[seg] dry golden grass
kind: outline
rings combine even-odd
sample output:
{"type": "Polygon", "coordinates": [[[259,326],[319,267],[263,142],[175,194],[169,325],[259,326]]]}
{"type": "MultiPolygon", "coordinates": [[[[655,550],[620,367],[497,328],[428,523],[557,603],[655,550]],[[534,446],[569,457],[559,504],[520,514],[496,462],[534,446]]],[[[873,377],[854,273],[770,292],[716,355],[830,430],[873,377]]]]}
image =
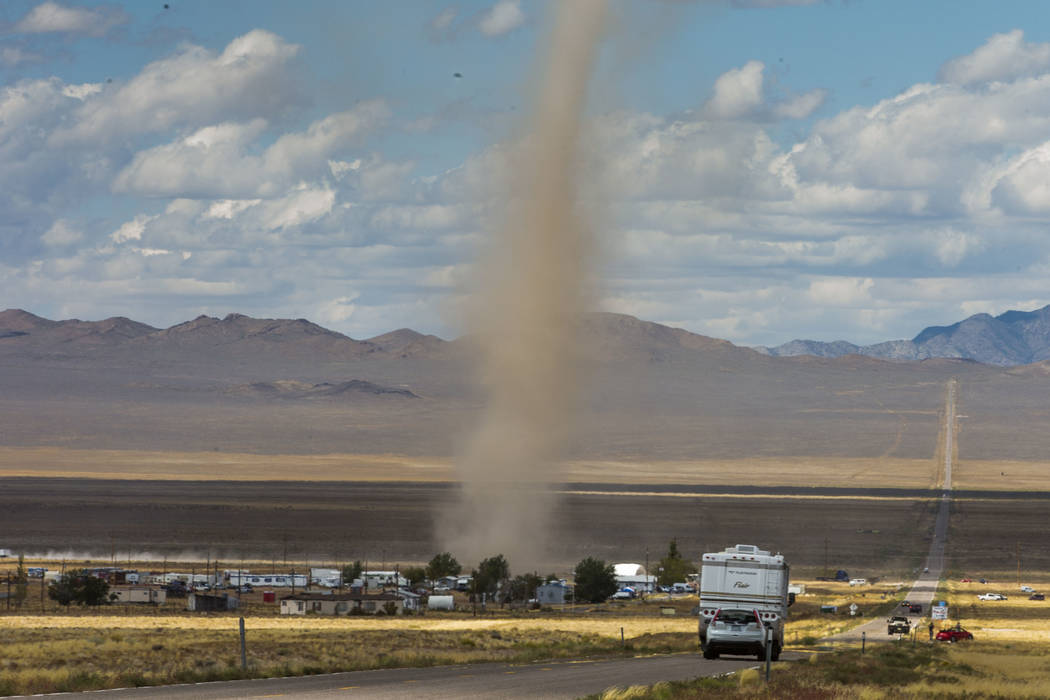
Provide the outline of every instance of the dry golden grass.
{"type": "Polygon", "coordinates": [[[1030,644],[1037,648],[1047,646],[1050,650],[1050,606],[1047,601],[1033,601],[1028,599],[1028,593],[1020,593],[1016,584],[997,584],[962,583],[958,581],[951,581],[946,584],[945,600],[948,604],[952,623],[959,622],[974,635],[978,642],[992,642],[1030,644]],[[998,592],[1007,595],[1008,599],[1004,601],[979,601],[976,595],[986,592],[998,592]]]}
{"type": "Polygon", "coordinates": [[[569,481],[608,483],[647,483],[660,484],[673,483],[738,486],[743,485],[812,486],[860,488],[881,487],[926,489],[936,486],[937,468],[935,460],[883,458],[873,459],[811,457],[757,458],[725,460],[653,461],[579,461],[569,465],[569,481]]]}
{"type": "Polygon", "coordinates": [[[93,618],[31,619],[24,617],[6,619],[3,629],[4,655],[0,662],[0,695],[81,690],[121,686],[278,676],[409,666],[424,666],[492,661],[517,662],[629,653],[645,654],[690,651],[696,646],[692,637],[663,631],[645,633],[641,624],[628,628],[626,647],[621,645],[619,633],[604,625],[568,624],[574,631],[513,621],[509,624],[492,624],[488,621],[358,619],[342,620],[315,619],[250,621],[246,629],[249,669],[241,671],[236,618],[127,619],[122,626],[117,619],[95,619],[109,624],[89,624],[93,618]]]}
{"type": "Polygon", "coordinates": [[[312,455],[270,455],[206,452],[176,452],[121,450],[88,450],[47,447],[0,447],[0,476],[69,477],[122,479],[193,480],[239,480],[354,481],[361,480],[384,481],[446,481],[452,478],[451,463],[446,459],[419,459],[396,455],[366,455],[344,454],[312,455]]]}
{"type": "Polygon", "coordinates": [[[795,580],[806,585],[806,594],[799,596],[791,609],[785,632],[785,640],[788,646],[797,645],[807,646],[803,640],[818,640],[850,629],[870,620],[874,617],[883,617],[885,609],[894,607],[903,596],[901,587],[896,582],[882,583],[861,588],[850,587],[848,583],[808,580],[795,580]],[[818,612],[821,605],[834,605],[839,607],[840,613],[832,615],[818,612]],[[846,611],[850,603],[857,603],[860,608],[860,616],[850,617],[846,611]]]}
{"type": "Polygon", "coordinates": [[[1050,491],[1050,462],[1032,461],[992,461],[960,459],[953,469],[953,489],[965,490],[1050,491]]]}
{"type": "MultiPolygon", "coordinates": [[[[454,464],[448,458],[420,458],[389,454],[266,455],[229,453],[67,449],[52,447],[0,447],[0,476],[65,477],[127,479],[184,480],[409,481],[437,482],[455,480],[454,464]]],[[[749,485],[860,487],[931,488],[936,485],[936,461],[916,459],[857,459],[800,457],[727,460],[651,461],[577,461],[566,464],[566,481],[595,483],[749,485]]]]}
{"type": "MultiPolygon", "coordinates": [[[[603,615],[598,619],[578,615],[548,616],[534,619],[522,618],[439,618],[432,615],[425,617],[320,617],[308,616],[253,617],[246,620],[247,630],[358,632],[382,630],[399,631],[455,632],[474,631],[559,631],[620,639],[621,626],[629,638],[649,634],[682,633],[696,634],[696,617],[654,617],[603,615]]],[[[9,615],[0,617],[0,630],[27,629],[81,629],[85,630],[138,629],[207,631],[237,629],[238,619],[234,616],[173,616],[67,616],[9,615]]]]}

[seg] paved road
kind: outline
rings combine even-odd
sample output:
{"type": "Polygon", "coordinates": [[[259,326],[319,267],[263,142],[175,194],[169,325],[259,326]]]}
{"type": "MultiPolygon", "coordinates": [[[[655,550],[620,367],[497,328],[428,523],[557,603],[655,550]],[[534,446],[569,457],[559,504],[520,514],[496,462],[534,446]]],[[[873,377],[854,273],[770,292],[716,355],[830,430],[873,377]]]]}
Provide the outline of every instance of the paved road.
{"type": "MultiPolygon", "coordinates": [[[[683,680],[732,672],[758,665],[754,658],[725,658],[706,660],[696,652],[679,654],[587,661],[571,661],[521,665],[485,664],[417,669],[397,669],[330,674],[314,676],[96,691],[90,694],[107,700],[121,698],[190,699],[302,697],[313,698],[337,697],[347,699],[389,700],[418,697],[440,700],[515,698],[534,700],[567,700],[602,691],[612,686],[647,685],[669,680],[683,680]]],[[[799,656],[786,653],[781,657],[787,659],[799,656]]]]}
{"type": "MultiPolygon", "coordinates": [[[[947,538],[951,498],[952,465],[954,457],[957,381],[953,379],[948,382],[943,428],[944,440],[944,468],[939,505],[930,546],[923,573],[913,583],[905,600],[923,605],[923,614],[908,614],[913,628],[928,614],[944,567],[944,552],[947,538]]],[[[886,634],[886,621],[882,618],[877,618],[845,632],[829,637],[826,641],[838,643],[854,643],[862,641],[862,637],[868,641],[888,641],[896,638],[886,634]]]]}

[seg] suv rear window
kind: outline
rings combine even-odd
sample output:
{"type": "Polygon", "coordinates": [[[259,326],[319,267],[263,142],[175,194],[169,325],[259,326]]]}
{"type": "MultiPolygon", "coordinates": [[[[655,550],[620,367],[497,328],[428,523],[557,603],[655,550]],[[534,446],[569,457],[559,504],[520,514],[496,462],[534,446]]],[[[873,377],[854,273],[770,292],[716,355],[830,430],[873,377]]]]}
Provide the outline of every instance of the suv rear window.
{"type": "Polygon", "coordinates": [[[757,622],[753,611],[739,610],[731,610],[729,611],[720,611],[716,620],[727,624],[740,625],[745,625],[757,622]]]}

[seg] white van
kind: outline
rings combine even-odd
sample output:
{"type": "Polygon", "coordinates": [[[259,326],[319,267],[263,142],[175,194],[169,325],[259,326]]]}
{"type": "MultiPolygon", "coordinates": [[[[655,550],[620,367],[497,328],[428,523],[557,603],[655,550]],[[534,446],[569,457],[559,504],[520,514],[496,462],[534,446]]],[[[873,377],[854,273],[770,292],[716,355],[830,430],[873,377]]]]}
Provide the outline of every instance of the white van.
{"type": "Polygon", "coordinates": [[[849,586],[859,586],[868,584],[867,580],[863,578],[854,578],[849,581],[849,586]]]}

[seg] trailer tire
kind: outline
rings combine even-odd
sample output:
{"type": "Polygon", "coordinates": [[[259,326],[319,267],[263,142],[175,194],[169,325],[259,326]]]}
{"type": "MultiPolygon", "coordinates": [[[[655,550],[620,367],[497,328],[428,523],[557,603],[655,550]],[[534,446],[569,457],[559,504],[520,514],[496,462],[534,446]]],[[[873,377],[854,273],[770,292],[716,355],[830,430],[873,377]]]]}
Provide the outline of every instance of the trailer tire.
{"type": "Polygon", "coordinates": [[[703,650],[703,657],[710,660],[719,658],[719,652],[709,647],[703,650]]]}
{"type": "Polygon", "coordinates": [[[778,661],[780,656],[781,650],[781,646],[778,642],[774,642],[771,655],[771,661],[778,661]]]}

